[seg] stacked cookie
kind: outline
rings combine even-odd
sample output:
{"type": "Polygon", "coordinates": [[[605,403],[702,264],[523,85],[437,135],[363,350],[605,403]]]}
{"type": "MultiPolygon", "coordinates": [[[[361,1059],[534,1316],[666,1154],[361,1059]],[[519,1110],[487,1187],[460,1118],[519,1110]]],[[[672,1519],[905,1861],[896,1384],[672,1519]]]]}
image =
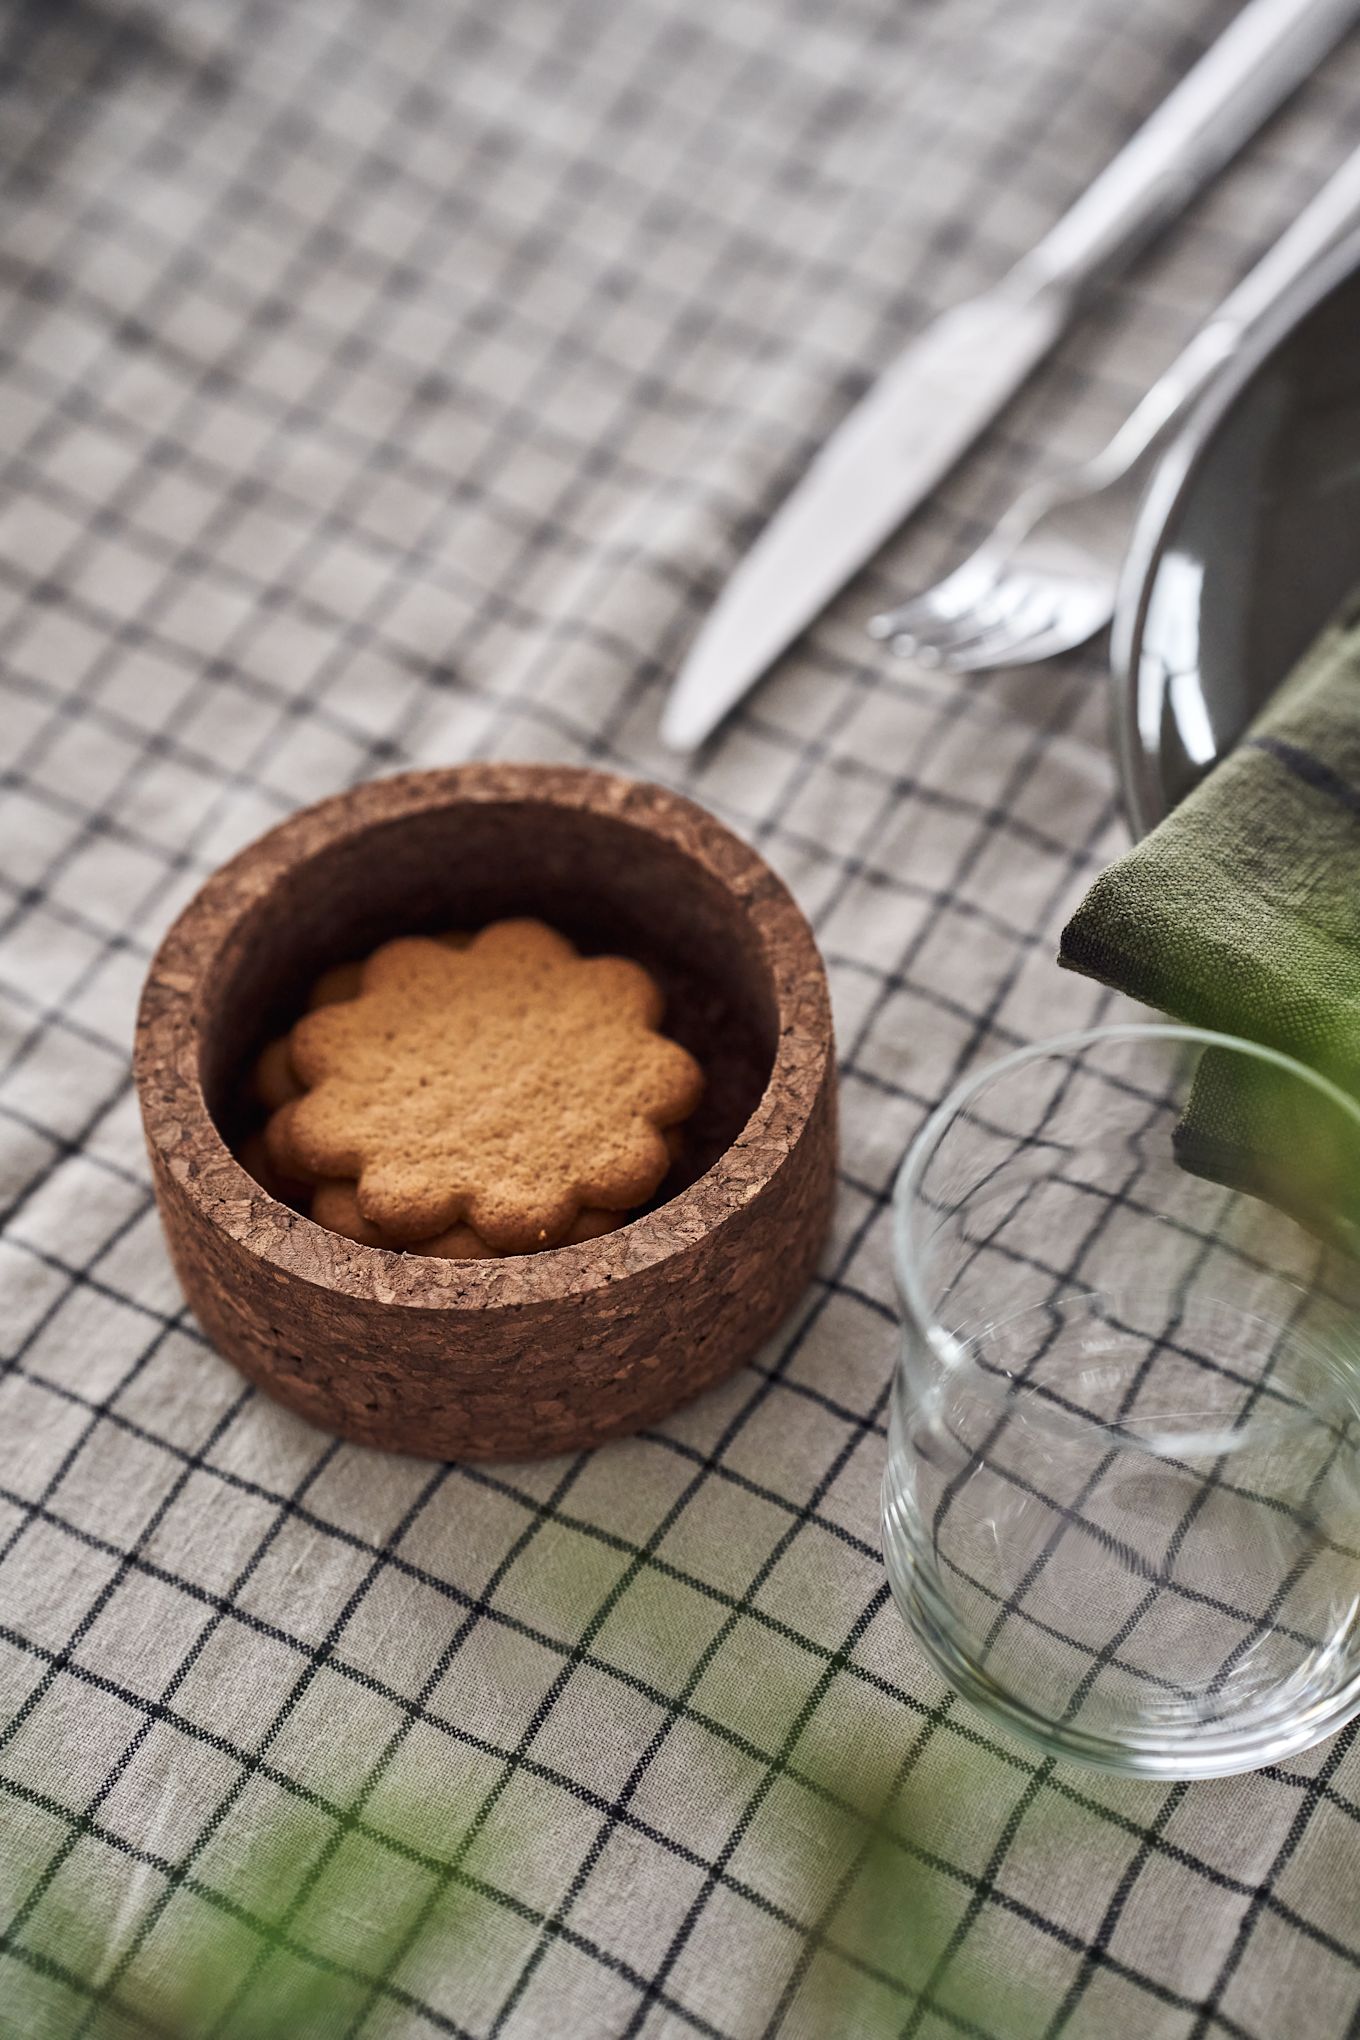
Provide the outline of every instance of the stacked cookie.
{"type": "Polygon", "coordinates": [[[316,1222],[364,1244],[457,1258],[523,1253],[593,1238],[618,1226],[657,1192],[674,1154],[674,1130],[698,1103],[703,1076],[690,1054],[659,1032],[662,1002],[656,983],[640,965],[621,957],[582,957],[567,940],[537,920],[494,923],[474,937],[405,938],[383,945],[365,963],[326,973],[290,1035],[267,1046],[253,1073],[254,1094],[270,1115],[262,1134],[241,1149],[241,1160],[267,1187],[308,1209],[316,1222]]]}

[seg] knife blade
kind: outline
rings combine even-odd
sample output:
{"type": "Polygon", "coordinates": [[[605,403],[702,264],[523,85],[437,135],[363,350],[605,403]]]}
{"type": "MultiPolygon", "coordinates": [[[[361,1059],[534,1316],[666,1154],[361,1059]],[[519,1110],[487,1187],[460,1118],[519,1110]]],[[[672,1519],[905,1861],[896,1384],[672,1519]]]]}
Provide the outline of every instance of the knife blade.
{"type": "Polygon", "coordinates": [[[734,573],[702,628],[673,687],[661,724],[662,739],[674,749],[692,750],[706,738],[767,667],[932,490],[1054,343],[1067,319],[1062,299],[1044,293],[1026,299],[1004,285],[941,316],[908,348],[844,420],[734,573]]]}
{"type": "Polygon", "coordinates": [[[1228,160],[1360,16],[1360,0],[1249,0],[1222,35],[1046,236],[994,289],[944,314],[899,356],[840,425],[730,579],[677,677],[662,718],[662,740],[679,751],[696,748],[775,659],[932,490],[1053,346],[1092,284],[1110,274],[1184,205],[1202,183],[1228,160]]]}

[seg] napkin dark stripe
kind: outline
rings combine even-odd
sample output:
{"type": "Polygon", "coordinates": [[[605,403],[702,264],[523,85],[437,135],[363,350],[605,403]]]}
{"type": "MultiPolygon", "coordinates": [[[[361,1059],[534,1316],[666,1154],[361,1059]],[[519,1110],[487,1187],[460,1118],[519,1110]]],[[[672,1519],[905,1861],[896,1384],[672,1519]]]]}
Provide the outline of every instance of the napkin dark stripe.
{"type": "Polygon", "coordinates": [[[1272,756],[1308,785],[1326,794],[1354,813],[1360,814],[1360,794],[1353,786],[1302,746],[1277,735],[1258,735],[1245,740],[1248,746],[1272,756]]]}

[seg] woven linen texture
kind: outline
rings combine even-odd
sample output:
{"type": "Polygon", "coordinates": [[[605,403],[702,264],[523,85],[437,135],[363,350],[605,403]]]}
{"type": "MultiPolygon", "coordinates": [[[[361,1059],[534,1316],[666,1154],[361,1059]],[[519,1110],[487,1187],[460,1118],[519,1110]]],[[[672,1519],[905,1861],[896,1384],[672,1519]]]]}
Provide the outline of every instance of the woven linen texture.
{"type": "Polygon", "coordinates": [[[875,1519],[894,1331],[886,1196],[898,1158],[942,1088],[981,1057],[1116,1010],[1112,995],[1055,969],[1057,931],[1121,843],[1098,650],[1035,672],[959,681],[890,664],[862,635],[865,615],[958,557],[1039,463],[1090,451],[1354,142],[1360,63],[1343,51],[1162,246],[1105,295],[940,495],[800,644],[691,769],[659,750],[655,729],[668,678],[736,559],[851,401],[928,317],[995,278],[1056,216],[1232,15],[1222,0],[634,0],[16,1],[3,25],[0,564],[2,1367],[0,1374],[0,2034],[7,2040],[146,2034],[419,2036],[1062,2036],[1343,2035],[1360,2002],[1360,1768],[1349,1735],[1256,1777],[1173,1789],[1067,1769],[995,1734],[930,1673],[887,1602],[875,1519]],[[462,1468],[384,1458],[334,1443],[256,1397],[206,1346],[176,1292],[152,1207],[127,1063],[137,988],[160,933],[210,868],[297,805],[396,767],[493,757],[586,762],[677,783],[751,838],[797,893],[829,962],[840,1040],[844,1136],[837,1224],[817,1282],[758,1361],[656,1431],[571,1462],[462,1468]],[[886,1805],[891,1845],[867,1844],[853,1813],[886,1805]]]}

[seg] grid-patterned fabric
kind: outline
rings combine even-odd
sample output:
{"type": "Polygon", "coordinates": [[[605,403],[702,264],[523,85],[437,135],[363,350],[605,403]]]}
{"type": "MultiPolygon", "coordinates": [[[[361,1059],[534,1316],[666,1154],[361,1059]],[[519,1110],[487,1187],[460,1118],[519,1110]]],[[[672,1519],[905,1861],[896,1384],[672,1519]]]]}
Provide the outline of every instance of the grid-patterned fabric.
{"type": "Polygon", "coordinates": [[[0,1421],[0,2035],[764,2035],[1342,2035],[1360,2002],[1355,1866],[1360,1778],[1349,1735],[1246,1780],[1168,1789],[1055,1766],[991,1730],[929,1672],[889,1605],[875,1521],[893,1333],[885,1192],[925,1108],[976,1058],[1108,1010],[1110,996],[1053,968],[1063,915],[1120,841],[1097,654],[1035,673],[960,683],[887,665],[861,635],[864,613],[958,554],[1039,458],[1091,447],[1353,140],[1357,52],[1337,57],[1164,248],[1100,303],[935,503],[823,620],[692,770],[680,771],[654,737],[666,679],[735,558],[851,398],[926,316],[993,278],[1058,212],[1232,12],[1221,0],[724,0],[383,0],[27,0],[5,17],[0,684],[3,688],[4,1344],[0,1421]],[[157,936],[208,869],[295,805],[392,766],[495,756],[571,759],[677,781],[758,843],[804,903],[831,968],[843,1064],[844,1151],[836,1231],[817,1282],[760,1361],[653,1433],[570,1462],[474,1469],[381,1459],[331,1442],[248,1392],[184,1313],[159,1240],[126,1065],[136,989],[157,936]]]}

